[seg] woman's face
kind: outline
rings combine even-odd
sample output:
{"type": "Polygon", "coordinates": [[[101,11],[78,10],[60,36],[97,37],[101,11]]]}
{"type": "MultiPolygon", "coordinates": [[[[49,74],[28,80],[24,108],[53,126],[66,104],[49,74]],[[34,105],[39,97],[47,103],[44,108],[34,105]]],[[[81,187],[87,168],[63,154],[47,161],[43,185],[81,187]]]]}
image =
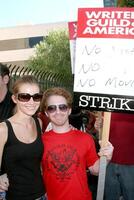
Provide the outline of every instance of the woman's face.
{"type": "Polygon", "coordinates": [[[13,96],[13,100],[16,104],[17,108],[17,112],[20,112],[26,115],[31,116],[37,111],[40,105],[40,101],[41,99],[39,91],[40,92],[38,85],[34,84],[24,84],[19,87],[19,91],[18,94],[14,95],[13,96]]]}

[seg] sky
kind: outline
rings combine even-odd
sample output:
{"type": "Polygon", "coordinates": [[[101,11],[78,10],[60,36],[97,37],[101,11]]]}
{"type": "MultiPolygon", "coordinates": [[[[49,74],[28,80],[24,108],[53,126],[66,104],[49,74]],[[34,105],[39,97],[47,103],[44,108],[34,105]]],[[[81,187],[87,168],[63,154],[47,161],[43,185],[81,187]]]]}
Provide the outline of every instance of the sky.
{"type": "Polygon", "coordinates": [[[29,25],[40,24],[56,22],[62,22],[67,21],[65,22],[72,21],[76,21],[77,19],[77,12],[78,8],[83,7],[101,7],[103,0],[0,0],[0,28],[4,27],[12,27],[22,25],[29,25]]]}

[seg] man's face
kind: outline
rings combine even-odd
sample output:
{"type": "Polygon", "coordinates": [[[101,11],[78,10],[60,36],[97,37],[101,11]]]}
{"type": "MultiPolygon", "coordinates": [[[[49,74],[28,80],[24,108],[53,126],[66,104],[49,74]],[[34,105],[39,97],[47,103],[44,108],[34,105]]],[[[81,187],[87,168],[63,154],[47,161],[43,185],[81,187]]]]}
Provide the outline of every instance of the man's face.
{"type": "Polygon", "coordinates": [[[6,88],[9,81],[9,77],[10,76],[6,75],[2,77],[0,74],[0,86],[1,90],[3,87],[4,89],[6,85],[6,88]]]}
{"type": "Polygon", "coordinates": [[[57,126],[62,126],[68,124],[68,118],[71,112],[71,109],[68,107],[66,99],[62,96],[56,95],[52,95],[54,96],[50,96],[47,101],[47,109],[48,107],[47,112],[48,116],[50,119],[52,123],[53,124],[57,126]]]}

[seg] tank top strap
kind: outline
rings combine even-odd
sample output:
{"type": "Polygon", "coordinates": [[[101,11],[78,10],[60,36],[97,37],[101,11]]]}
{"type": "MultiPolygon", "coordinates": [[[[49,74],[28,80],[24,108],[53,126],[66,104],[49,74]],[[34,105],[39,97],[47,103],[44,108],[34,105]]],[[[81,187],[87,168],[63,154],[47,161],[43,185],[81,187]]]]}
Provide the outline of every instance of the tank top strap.
{"type": "Polygon", "coordinates": [[[7,144],[11,143],[9,142],[13,143],[11,142],[16,142],[16,139],[13,128],[9,120],[5,120],[4,123],[5,121],[8,131],[8,137],[6,145],[7,144]]]}
{"type": "Polygon", "coordinates": [[[37,128],[37,132],[40,136],[42,134],[42,130],[40,125],[39,120],[36,116],[33,116],[33,118],[35,121],[35,123],[37,128]]]}

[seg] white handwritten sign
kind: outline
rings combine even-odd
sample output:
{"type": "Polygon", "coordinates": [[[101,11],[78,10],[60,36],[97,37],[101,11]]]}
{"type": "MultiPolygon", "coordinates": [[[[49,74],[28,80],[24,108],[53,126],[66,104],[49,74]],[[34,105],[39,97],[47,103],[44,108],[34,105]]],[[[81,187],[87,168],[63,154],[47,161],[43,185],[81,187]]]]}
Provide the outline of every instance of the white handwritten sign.
{"type": "Polygon", "coordinates": [[[85,39],[85,44],[81,38],[77,43],[81,48],[77,48],[76,64],[75,79],[74,91],[84,92],[108,94],[125,95],[134,96],[134,40],[114,39],[93,39],[85,39]]]}

